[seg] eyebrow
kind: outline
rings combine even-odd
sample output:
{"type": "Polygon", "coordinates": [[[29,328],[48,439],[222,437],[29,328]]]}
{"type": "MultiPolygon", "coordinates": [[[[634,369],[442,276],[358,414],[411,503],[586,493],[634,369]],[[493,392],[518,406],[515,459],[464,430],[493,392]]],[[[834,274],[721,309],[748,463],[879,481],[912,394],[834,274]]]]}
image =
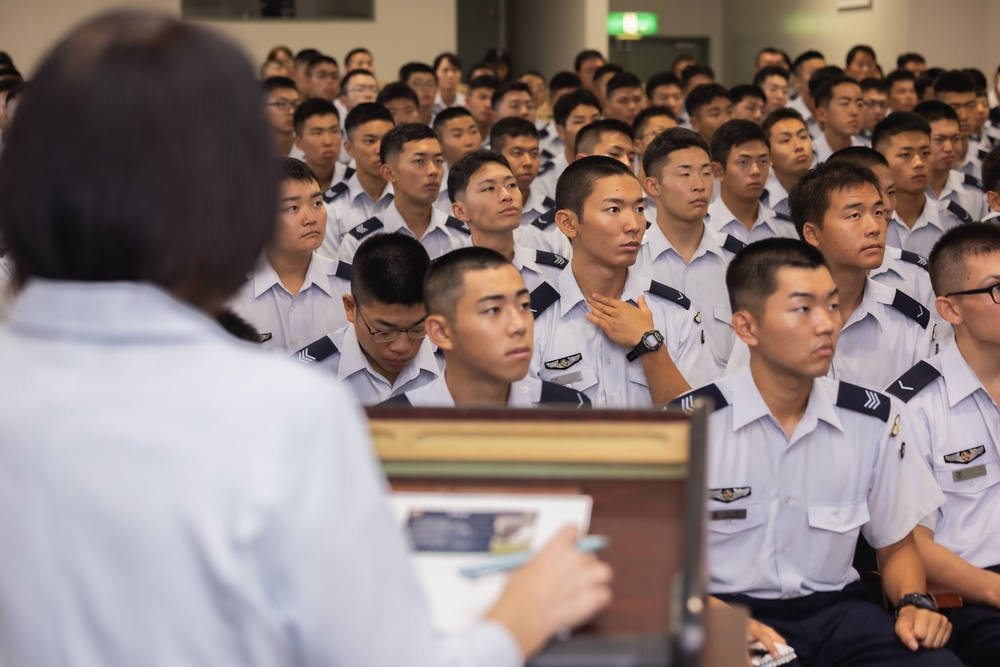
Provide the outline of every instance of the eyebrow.
{"type": "Polygon", "coordinates": [[[374,322],[377,325],[382,327],[400,331],[404,331],[408,329],[417,327],[426,321],[427,315],[425,315],[411,325],[407,327],[398,324],[387,320],[376,318],[374,322]]]}
{"type": "MultiPolygon", "coordinates": [[[[816,294],[809,292],[792,292],[789,298],[805,298],[814,300],[817,298],[816,294]]],[[[835,287],[834,289],[829,292],[826,296],[830,298],[839,294],[839,289],[835,287]]]]}
{"type": "Polygon", "coordinates": [[[515,179],[512,174],[507,174],[497,177],[493,177],[482,179],[476,182],[477,186],[488,184],[494,184],[500,182],[507,182],[515,179]]]}
{"type": "MultiPolygon", "coordinates": [[[[481,298],[477,301],[477,304],[489,301],[503,300],[509,297],[505,295],[500,294],[498,295],[488,295],[481,298]]],[[[516,298],[526,295],[530,294],[528,290],[525,288],[517,291],[513,296],[516,298]]]]}

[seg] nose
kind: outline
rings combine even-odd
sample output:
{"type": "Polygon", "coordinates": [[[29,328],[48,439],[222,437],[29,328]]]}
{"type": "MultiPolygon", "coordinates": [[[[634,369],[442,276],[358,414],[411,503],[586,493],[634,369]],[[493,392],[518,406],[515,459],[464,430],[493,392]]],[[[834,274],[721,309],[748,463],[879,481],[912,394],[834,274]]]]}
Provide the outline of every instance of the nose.
{"type": "Polygon", "coordinates": [[[397,354],[401,354],[409,352],[414,341],[412,341],[406,332],[401,332],[397,338],[389,343],[389,349],[397,354]]]}
{"type": "Polygon", "coordinates": [[[523,336],[527,333],[530,322],[534,315],[529,311],[523,310],[515,303],[510,310],[510,315],[507,328],[508,334],[512,337],[518,337],[523,336]]]}
{"type": "Polygon", "coordinates": [[[509,202],[513,200],[513,195],[511,191],[511,188],[505,185],[500,187],[500,202],[509,202]]]}
{"type": "Polygon", "coordinates": [[[821,307],[813,309],[817,315],[815,323],[817,335],[825,336],[832,335],[839,327],[841,323],[840,311],[836,309],[833,310],[821,307]]]}
{"type": "Polygon", "coordinates": [[[874,215],[874,213],[869,213],[864,216],[864,232],[866,237],[872,237],[876,239],[880,236],[886,225],[884,217],[880,218],[874,215]]]}

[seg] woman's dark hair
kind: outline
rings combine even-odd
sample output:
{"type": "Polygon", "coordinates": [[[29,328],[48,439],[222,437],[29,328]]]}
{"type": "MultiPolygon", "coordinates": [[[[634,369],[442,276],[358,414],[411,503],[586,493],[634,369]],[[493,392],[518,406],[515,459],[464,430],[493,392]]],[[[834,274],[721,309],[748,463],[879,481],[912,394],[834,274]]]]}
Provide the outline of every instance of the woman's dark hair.
{"type": "Polygon", "coordinates": [[[92,19],[71,32],[45,59],[24,104],[0,165],[0,231],[13,262],[18,285],[31,278],[91,282],[123,281],[152,283],[205,310],[214,310],[243,283],[275,227],[278,177],[265,122],[259,110],[260,86],[252,66],[237,46],[200,27],[159,14],[136,11],[115,11],[92,19]]]}

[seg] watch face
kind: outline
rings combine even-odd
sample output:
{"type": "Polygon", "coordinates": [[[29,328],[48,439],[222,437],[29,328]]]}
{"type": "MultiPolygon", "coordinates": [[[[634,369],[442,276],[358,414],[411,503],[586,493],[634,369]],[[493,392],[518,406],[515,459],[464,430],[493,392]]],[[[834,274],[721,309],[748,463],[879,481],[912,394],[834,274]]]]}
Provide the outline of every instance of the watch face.
{"type": "Polygon", "coordinates": [[[645,344],[647,346],[654,349],[660,345],[660,339],[652,332],[648,332],[643,336],[643,341],[645,344]]]}

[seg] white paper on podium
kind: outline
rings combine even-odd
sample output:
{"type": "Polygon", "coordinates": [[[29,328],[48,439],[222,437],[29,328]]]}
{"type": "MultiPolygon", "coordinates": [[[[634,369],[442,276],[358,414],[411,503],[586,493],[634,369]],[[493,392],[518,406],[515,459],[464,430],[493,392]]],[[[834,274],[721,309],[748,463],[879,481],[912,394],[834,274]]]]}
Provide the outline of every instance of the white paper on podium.
{"type": "MultiPolygon", "coordinates": [[[[401,492],[389,494],[388,501],[398,527],[405,533],[407,520],[413,511],[475,512],[479,511],[512,512],[534,512],[537,516],[530,550],[536,551],[543,547],[567,524],[576,525],[583,536],[588,530],[592,504],[591,496],[567,494],[474,494],[401,492]]],[[[412,552],[411,556],[423,593],[428,604],[434,629],[443,635],[461,631],[475,624],[498,600],[509,575],[505,573],[492,574],[470,580],[461,574],[461,568],[482,563],[491,557],[485,553],[412,552]]]]}

